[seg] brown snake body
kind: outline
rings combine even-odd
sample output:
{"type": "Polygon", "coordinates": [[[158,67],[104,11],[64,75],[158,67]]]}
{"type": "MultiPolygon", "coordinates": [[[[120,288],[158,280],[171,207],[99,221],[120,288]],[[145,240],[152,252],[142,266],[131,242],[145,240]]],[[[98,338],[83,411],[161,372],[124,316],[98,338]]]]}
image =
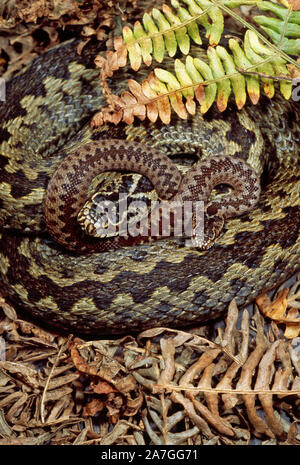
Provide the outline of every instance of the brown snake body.
{"type": "Polygon", "coordinates": [[[132,245],[139,242],[139,238],[131,238],[125,239],[120,237],[102,240],[89,237],[83,233],[77,221],[77,216],[84,205],[89,185],[96,175],[102,172],[111,171],[129,171],[136,172],[148,177],[156,189],[158,196],[162,199],[169,199],[180,202],[202,200],[205,204],[207,210],[218,219],[222,218],[222,222],[218,229],[219,233],[225,219],[240,215],[252,209],[258,201],[260,192],[260,184],[259,179],[254,170],[244,160],[221,156],[197,163],[183,178],[176,166],[166,155],[152,148],[139,143],[113,139],[90,143],[67,156],[53,175],[48,185],[45,203],[45,216],[47,229],[55,240],[68,249],[79,253],[100,252],[124,246],[132,245]],[[207,205],[211,193],[214,187],[223,182],[234,186],[234,192],[222,199],[217,200],[207,205]]]}

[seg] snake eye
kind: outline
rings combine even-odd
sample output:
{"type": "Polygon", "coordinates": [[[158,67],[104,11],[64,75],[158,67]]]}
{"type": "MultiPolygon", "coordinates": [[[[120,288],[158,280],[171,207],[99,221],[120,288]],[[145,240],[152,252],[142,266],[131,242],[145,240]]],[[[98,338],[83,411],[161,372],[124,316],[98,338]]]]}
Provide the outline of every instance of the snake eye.
{"type": "Polygon", "coordinates": [[[215,205],[211,205],[207,207],[207,211],[206,209],[208,215],[211,216],[216,215],[218,211],[218,207],[215,205]]]}

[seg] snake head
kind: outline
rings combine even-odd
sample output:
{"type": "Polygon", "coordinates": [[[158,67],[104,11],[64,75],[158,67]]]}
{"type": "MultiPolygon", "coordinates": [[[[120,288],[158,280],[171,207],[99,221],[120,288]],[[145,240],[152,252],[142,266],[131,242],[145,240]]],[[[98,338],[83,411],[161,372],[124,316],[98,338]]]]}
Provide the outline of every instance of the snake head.
{"type": "Polygon", "coordinates": [[[198,248],[202,250],[207,250],[211,248],[220,234],[223,228],[224,224],[224,218],[216,215],[211,217],[205,212],[203,220],[197,223],[194,216],[192,220],[193,226],[193,231],[194,233],[188,245],[192,247],[198,248]]]}
{"type": "Polygon", "coordinates": [[[109,238],[114,237],[118,235],[117,231],[119,218],[116,219],[115,207],[114,209],[111,201],[104,200],[98,203],[96,209],[93,210],[87,207],[83,208],[79,213],[77,217],[79,223],[81,227],[88,235],[100,238],[109,238]]]}

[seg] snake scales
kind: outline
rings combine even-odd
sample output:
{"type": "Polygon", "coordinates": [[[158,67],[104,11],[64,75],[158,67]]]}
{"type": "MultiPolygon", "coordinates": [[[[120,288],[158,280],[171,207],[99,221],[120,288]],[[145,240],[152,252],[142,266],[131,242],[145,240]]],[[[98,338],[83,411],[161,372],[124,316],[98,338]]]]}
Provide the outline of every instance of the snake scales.
{"type": "MultiPolygon", "coordinates": [[[[200,227],[196,214],[191,211],[191,220],[194,224],[194,233],[190,230],[190,239],[201,248],[209,248],[221,232],[226,218],[234,217],[251,210],[259,200],[260,190],[260,179],[249,164],[238,158],[219,155],[197,163],[183,176],[168,156],[143,144],[115,139],[108,139],[87,144],[67,156],[60,165],[49,181],[44,204],[46,226],[53,239],[72,252],[89,253],[105,251],[146,241],[148,236],[152,241],[156,238],[151,235],[151,227],[156,225],[158,233],[156,239],[170,237],[161,221],[167,221],[166,206],[171,211],[172,206],[177,205],[177,213],[181,221],[184,213],[184,206],[191,207],[191,203],[201,199],[205,210],[206,233],[196,235],[196,226],[200,227]],[[100,173],[114,170],[136,172],[148,177],[153,183],[157,194],[163,201],[164,210],[159,216],[159,207],[153,208],[150,215],[146,217],[146,229],[143,234],[133,235],[129,226],[125,234],[120,234],[120,228],[112,239],[107,238],[104,230],[99,237],[107,239],[99,241],[96,228],[96,239],[82,231],[78,219],[86,200],[86,195],[90,182],[100,173]],[[216,198],[210,203],[209,200],[214,188],[226,182],[230,183],[233,191],[224,197],[216,198]],[[159,224],[164,233],[159,234],[159,224]],[[156,223],[154,219],[154,210],[157,215],[156,223]]],[[[187,226],[183,232],[187,239],[187,226]]],[[[130,213],[130,203],[126,210],[130,213]]],[[[137,227],[141,220],[137,218],[137,227]]]]}
{"type": "MultiPolygon", "coordinates": [[[[278,97],[272,101],[261,99],[261,103],[238,112],[231,105],[222,115],[212,108],[204,118],[198,113],[186,122],[174,117],[170,125],[140,123],[130,126],[104,127],[92,132],[88,124],[90,117],[103,102],[97,74],[92,65],[96,46],[89,42],[80,57],[76,52],[76,42],[67,42],[41,56],[7,84],[7,100],[0,108],[0,220],[1,234],[0,245],[1,293],[18,306],[27,310],[31,315],[57,326],[79,332],[115,334],[140,330],[157,325],[185,326],[219,316],[235,296],[239,305],[244,305],[256,296],[259,291],[273,287],[298,269],[300,260],[299,235],[300,214],[299,209],[299,116],[297,104],[278,97]],[[211,249],[204,251],[186,247],[175,238],[87,255],[72,254],[62,248],[50,238],[45,225],[43,204],[48,181],[64,157],[84,144],[112,137],[146,143],[171,155],[187,152],[207,157],[217,154],[236,155],[248,161],[262,177],[263,189],[258,205],[251,213],[227,221],[223,233],[211,249]],[[258,161],[266,167],[262,170],[258,165],[258,161]]],[[[151,188],[144,177],[137,177],[134,182],[148,192],[151,188]]],[[[118,179],[113,172],[110,179],[100,180],[100,184],[111,183],[118,186],[118,179]]],[[[111,85],[118,88],[124,84],[124,74],[111,85]]]]}

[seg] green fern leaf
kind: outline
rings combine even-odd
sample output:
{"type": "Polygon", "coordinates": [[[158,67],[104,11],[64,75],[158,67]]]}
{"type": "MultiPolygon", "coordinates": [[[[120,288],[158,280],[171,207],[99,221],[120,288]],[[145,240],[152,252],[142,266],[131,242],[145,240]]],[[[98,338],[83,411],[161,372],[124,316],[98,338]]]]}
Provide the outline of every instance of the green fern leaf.
{"type": "Polygon", "coordinates": [[[100,112],[99,121],[125,122],[131,124],[136,116],[142,119],[146,116],[153,122],[160,118],[166,125],[171,120],[171,111],[175,111],[179,117],[185,119],[196,111],[196,105],[200,104],[201,113],[206,113],[215,101],[220,112],[227,108],[230,97],[234,96],[238,110],[244,107],[248,96],[253,104],[258,103],[262,90],[270,98],[274,97],[279,80],[280,93],[288,100],[292,93],[292,78],[287,67],[288,62],[299,68],[300,64],[290,54],[300,53],[300,13],[269,1],[245,0],[180,0],[170,0],[171,6],[164,4],[161,9],[155,8],[149,13],[144,14],[141,22],[137,21],[132,28],[127,26],[123,27],[123,38],[115,38],[115,54],[109,52],[106,59],[100,58],[98,62],[102,69],[102,82],[118,68],[125,65],[128,57],[133,70],[138,71],[142,63],[149,67],[153,60],[163,64],[166,51],[170,58],[174,58],[174,72],[158,67],[140,84],[134,80],[130,80],[130,92],[124,92],[119,98],[110,93],[108,85],[104,86],[109,106],[100,112]],[[229,39],[227,48],[218,45],[223,33],[224,23],[224,12],[244,26],[246,30],[243,40],[238,39],[233,36],[229,39]],[[242,5],[255,5],[262,11],[269,12],[277,17],[259,15],[254,17],[256,23],[271,39],[272,43],[258,30],[232,9],[242,5]],[[202,45],[201,32],[203,28],[210,44],[206,50],[202,46],[198,57],[196,51],[194,58],[190,53],[192,40],[197,46],[202,45]],[[185,62],[176,56],[180,52],[185,56],[185,62]],[[113,102],[117,102],[115,112],[113,102]]]}
{"type": "Polygon", "coordinates": [[[267,1],[263,1],[258,3],[257,7],[263,11],[270,11],[275,14],[277,18],[262,15],[254,16],[254,20],[270,38],[274,44],[278,45],[286,54],[297,55],[300,53],[300,11],[293,11],[280,5],[267,1]]]}

